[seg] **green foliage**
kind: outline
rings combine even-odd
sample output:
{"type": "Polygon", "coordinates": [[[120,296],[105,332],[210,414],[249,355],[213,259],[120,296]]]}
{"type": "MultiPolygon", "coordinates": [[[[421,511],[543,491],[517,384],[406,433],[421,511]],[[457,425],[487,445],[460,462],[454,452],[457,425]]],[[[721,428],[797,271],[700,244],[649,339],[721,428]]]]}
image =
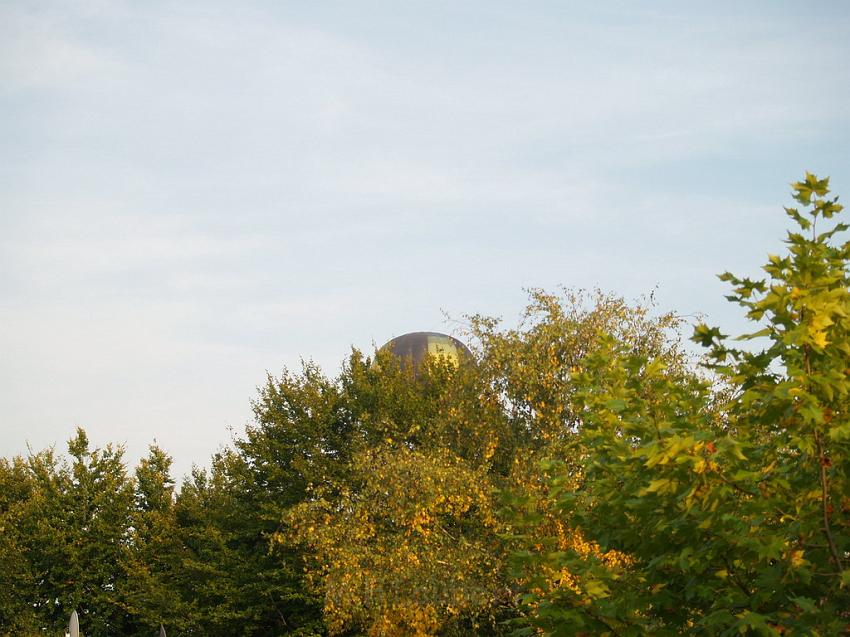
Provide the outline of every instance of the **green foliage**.
{"type": "Polygon", "coordinates": [[[184,602],[192,608],[192,634],[254,636],[276,634],[311,635],[322,631],[320,610],[315,598],[304,590],[300,555],[292,552],[270,552],[269,537],[278,526],[284,507],[277,508],[273,500],[283,488],[277,484],[265,484],[261,489],[243,457],[231,450],[216,455],[210,472],[196,471],[183,485],[176,503],[176,515],[184,546],[184,555],[179,574],[184,583],[181,587],[184,602]]]}
{"type": "Polygon", "coordinates": [[[68,445],[71,462],[59,462],[50,450],[4,464],[0,472],[3,476],[3,564],[9,563],[11,589],[1,612],[0,625],[14,633],[49,627],[55,631],[66,625],[72,609],[78,609],[90,635],[129,634],[126,615],[121,611],[118,591],[123,582],[123,575],[117,568],[127,547],[133,498],[132,485],[126,475],[120,448],[90,449],[86,434],[80,429],[68,445]]]}
{"type": "Polygon", "coordinates": [[[29,561],[27,551],[28,538],[26,531],[29,512],[28,502],[33,494],[34,486],[32,477],[24,461],[18,457],[10,461],[0,459],[0,562],[3,566],[3,584],[0,588],[0,634],[7,635],[33,632],[36,627],[36,612],[28,602],[35,593],[35,575],[29,561]]]}
{"type": "Polygon", "coordinates": [[[170,474],[171,458],[160,448],[151,445],[148,457],[141,460],[135,471],[135,505],[132,511],[127,549],[120,564],[124,582],[119,592],[124,611],[132,617],[140,632],[154,635],[160,623],[167,625],[172,631],[186,632],[192,625],[193,614],[191,604],[181,598],[181,593],[189,586],[182,566],[186,556],[183,541],[184,533],[177,522],[175,505],[174,484],[170,474]]]}
{"type": "Polygon", "coordinates": [[[81,429],[69,443],[70,464],[48,451],[0,463],[0,557],[5,571],[0,593],[0,634],[23,635],[63,630],[72,609],[77,609],[85,635],[151,635],[164,623],[172,635],[314,635],[323,631],[319,608],[314,598],[304,591],[300,561],[269,551],[269,538],[282,514],[270,507],[278,491],[257,488],[243,458],[231,450],[215,458],[210,472],[197,471],[176,496],[170,472],[171,458],[156,446],[137,466],[134,478],[126,475],[120,448],[90,449],[85,433],[81,429]]]}
{"type": "Polygon", "coordinates": [[[770,257],[764,269],[770,278],[755,281],[722,274],[734,287],[732,298],[760,328],[740,338],[755,346],[745,350],[731,347],[718,329],[698,325],[693,339],[709,347],[708,367],[734,391],[729,402],[718,401],[706,382],[673,371],[664,359],[633,352],[611,337],[590,359],[586,370],[574,376],[574,409],[582,415],[570,465],[580,458],[578,485],[571,481],[577,471],[558,461],[547,499],[588,540],[628,556],[625,563],[613,566],[575,551],[529,551],[522,564],[529,581],[525,601],[531,624],[552,635],[585,631],[597,634],[844,634],[850,624],[850,596],[847,589],[850,552],[848,457],[850,440],[847,408],[850,298],[847,267],[850,245],[834,243],[837,233],[848,229],[843,223],[819,232],[817,226],[842,210],[836,199],[826,199],[828,182],[807,174],[805,180],[794,185],[795,199],[808,210],[786,210],[800,229],[787,234],[788,255],[770,257]],[[566,569],[577,585],[547,587],[539,584],[544,573],[566,569]]]}

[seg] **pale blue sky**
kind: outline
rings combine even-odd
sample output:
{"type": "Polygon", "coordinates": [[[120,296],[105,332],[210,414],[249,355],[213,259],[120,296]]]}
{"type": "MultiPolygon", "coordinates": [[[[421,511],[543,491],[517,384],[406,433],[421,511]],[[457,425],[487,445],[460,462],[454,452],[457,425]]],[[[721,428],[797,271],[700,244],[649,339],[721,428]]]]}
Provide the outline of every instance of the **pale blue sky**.
{"type": "Polygon", "coordinates": [[[597,286],[632,298],[655,288],[662,308],[706,316],[732,331],[741,325],[714,275],[725,269],[753,272],[768,251],[779,251],[790,182],[807,170],[831,175],[835,191],[850,197],[850,3],[820,3],[542,2],[46,2],[4,1],[0,11],[0,456],[63,442],[82,424],[96,443],[125,442],[132,463],[154,438],[174,456],[178,475],[201,463],[250,419],[250,400],[266,376],[309,356],[334,373],[352,344],[365,349],[409,330],[453,330],[442,316],[479,312],[515,320],[525,301],[523,287],[597,286]]]}

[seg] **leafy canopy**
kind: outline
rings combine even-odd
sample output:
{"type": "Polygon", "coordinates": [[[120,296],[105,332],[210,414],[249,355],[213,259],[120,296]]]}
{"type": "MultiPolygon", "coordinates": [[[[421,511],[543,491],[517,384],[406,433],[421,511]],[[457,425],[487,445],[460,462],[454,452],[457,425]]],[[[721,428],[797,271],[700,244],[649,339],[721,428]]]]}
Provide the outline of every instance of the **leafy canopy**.
{"type": "MultiPolygon", "coordinates": [[[[742,306],[758,329],[737,339],[749,345],[740,349],[717,329],[698,324],[693,339],[709,348],[706,365],[731,391],[725,397],[700,378],[676,373],[664,359],[631,351],[613,337],[589,359],[587,369],[573,375],[575,411],[581,415],[577,435],[567,453],[549,464],[547,503],[593,544],[627,555],[626,562],[610,564],[601,556],[557,545],[556,538],[533,538],[520,563],[528,581],[524,601],[530,624],[549,634],[680,634],[684,633],[790,635],[844,634],[850,625],[850,414],[847,407],[850,388],[850,297],[847,268],[850,243],[836,240],[847,224],[827,224],[843,207],[828,195],[828,180],[809,174],[792,188],[801,208],[785,209],[797,227],[787,234],[788,254],[768,257],[764,279],[752,280],[727,273],[720,276],[734,287],[730,299],[742,306]],[[568,573],[570,578],[553,579],[550,573],[568,573]]],[[[521,528],[525,521],[519,512],[514,519],[521,528]]]]}

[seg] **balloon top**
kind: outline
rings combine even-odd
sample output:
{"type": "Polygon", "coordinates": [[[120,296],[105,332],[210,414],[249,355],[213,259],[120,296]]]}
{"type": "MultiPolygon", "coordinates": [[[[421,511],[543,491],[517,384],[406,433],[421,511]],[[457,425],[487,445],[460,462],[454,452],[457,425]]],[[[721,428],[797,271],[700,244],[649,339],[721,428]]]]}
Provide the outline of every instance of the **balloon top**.
{"type": "Polygon", "coordinates": [[[461,341],[445,334],[434,332],[412,332],[397,337],[389,341],[380,350],[389,351],[401,360],[413,362],[414,374],[427,356],[434,356],[443,357],[458,365],[462,362],[473,360],[471,352],[461,341]]]}

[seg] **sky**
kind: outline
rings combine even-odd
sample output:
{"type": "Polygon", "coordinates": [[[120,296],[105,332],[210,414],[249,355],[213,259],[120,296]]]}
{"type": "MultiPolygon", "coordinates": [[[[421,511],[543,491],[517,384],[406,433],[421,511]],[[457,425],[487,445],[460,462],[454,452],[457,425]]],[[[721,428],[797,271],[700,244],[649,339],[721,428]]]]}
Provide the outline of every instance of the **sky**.
{"type": "Polygon", "coordinates": [[[410,330],[456,332],[465,314],[482,313],[515,324],[527,300],[526,288],[595,287],[632,299],[654,291],[660,309],[698,316],[733,333],[747,329],[715,275],[724,270],[756,275],[768,252],[781,252],[790,187],[806,170],[831,177],[834,193],[850,193],[850,4],[842,2],[468,2],[50,1],[0,3],[0,457],[64,444],[81,425],[95,445],[122,444],[132,465],[154,441],[173,455],[176,477],[202,465],[252,420],[251,401],[267,378],[310,358],[334,375],[352,346],[366,351],[410,330]]]}

